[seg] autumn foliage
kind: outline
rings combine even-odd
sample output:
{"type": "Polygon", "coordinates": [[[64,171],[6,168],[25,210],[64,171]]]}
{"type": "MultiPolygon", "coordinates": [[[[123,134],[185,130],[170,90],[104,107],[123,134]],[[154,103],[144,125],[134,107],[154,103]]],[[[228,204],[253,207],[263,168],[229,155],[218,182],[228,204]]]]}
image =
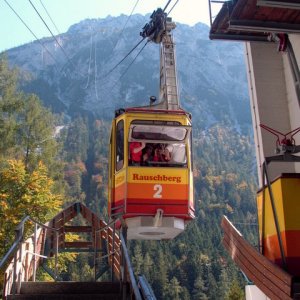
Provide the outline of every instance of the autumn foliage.
{"type": "Polygon", "coordinates": [[[28,173],[23,162],[19,160],[8,160],[0,170],[0,239],[1,246],[0,253],[2,257],[3,253],[12,242],[13,236],[13,230],[22,219],[24,216],[29,215],[33,218],[43,223],[50,219],[61,207],[62,200],[60,195],[52,194],[53,180],[47,176],[47,168],[43,163],[39,163],[35,171],[28,173]]]}

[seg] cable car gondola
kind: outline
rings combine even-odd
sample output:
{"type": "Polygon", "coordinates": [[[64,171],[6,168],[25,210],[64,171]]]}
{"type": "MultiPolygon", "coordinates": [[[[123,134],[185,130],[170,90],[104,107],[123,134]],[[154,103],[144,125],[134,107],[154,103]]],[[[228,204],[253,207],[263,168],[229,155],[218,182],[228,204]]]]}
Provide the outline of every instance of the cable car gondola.
{"type": "Polygon", "coordinates": [[[161,44],[161,80],[160,84],[161,100],[159,104],[153,104],[153,98],[150,99],[150,106],[130,108],[118,110],[112,124],[110,142],[109,195],[108,200],[109,214],[112,219],[120,218],[123,226],[127,228],[127,239],[145,239],[149,240],[172,239],[184,230],[187,222],[194,218],[193,180],[192,166],[191,115],[179,107],[176,76],[174,44],[170,32],[176,25],[159,9],[151,15],[152,20],[141,34],[161,44]],[[151,26],[161,26],[158,28],[151,28],[151,26]]]}

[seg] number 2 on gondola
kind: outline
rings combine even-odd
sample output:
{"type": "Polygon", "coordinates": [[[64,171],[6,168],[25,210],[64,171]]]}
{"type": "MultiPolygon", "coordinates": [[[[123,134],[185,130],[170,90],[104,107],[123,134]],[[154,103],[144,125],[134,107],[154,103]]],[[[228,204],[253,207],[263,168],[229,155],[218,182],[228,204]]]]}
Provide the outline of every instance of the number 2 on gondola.
{"type": "Polygon", "coordinates": [[[158,184],[155,184],[154,186],[154,190],[155,192],[153,196],[153,198],[162,198],[162,194],[161,196],[162,190],[162,185],[158,184]]]}

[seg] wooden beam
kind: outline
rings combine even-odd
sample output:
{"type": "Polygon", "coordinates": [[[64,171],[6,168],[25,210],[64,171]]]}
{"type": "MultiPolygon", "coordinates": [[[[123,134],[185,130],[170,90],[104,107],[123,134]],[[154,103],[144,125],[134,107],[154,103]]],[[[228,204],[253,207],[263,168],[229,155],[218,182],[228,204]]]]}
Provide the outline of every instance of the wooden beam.
{"type": "Polygon", "coordinates": [[[231,257],[248,277],[252,281],[270,298],[276,300],[291,300],[292,292],[292,284],[293,280],[292,276],[270,261],[254,248],[251,244],[247,242],[226,217],[224,217],[222,221],[222,226],[224,233],[223,244],[228,251],[231,257]]]}
{"type": "Polygon", "coordinates": [[[68,248],[88,248],[92,247],[92,242],[82,241],[78,241],[74,242],[65,242],[65,247],[68,248]]]}
{"type": "Polygon", "coordinates": [[[64,228],[65,232],[92,232],[92,227],[90,226],[66,226],[65,224],[64,228]]]}
{"type": "Polygon", "coordinates": [[[289,9],[300,9],[300,2],[297,0],[284,0],[286,1],[278,0],[258,0],[257,3],[258,6],[262,6],[273,7],[289,9]]]}

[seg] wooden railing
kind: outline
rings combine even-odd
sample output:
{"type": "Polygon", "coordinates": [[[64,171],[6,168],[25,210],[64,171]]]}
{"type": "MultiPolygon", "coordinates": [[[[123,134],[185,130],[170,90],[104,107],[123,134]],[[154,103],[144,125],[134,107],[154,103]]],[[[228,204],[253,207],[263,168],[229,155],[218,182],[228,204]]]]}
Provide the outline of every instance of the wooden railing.
{"type": "Polygon", "coordinates": [[[268,297],[273,300],[289,300],[293,299],[292,292],[293,277],[282,269],[270,261],[254,248],[251,244],[246,241],[240,233],[227,218],[224,216],[222,220],[222,227],[224,231],[223,244],[234,261],[252,282],[268,297]]]}
{"type": "Polygon", "coordinates": [[[35,282],[36,272],[43,259],[55,256],[54,279],[59,281],[58,266],[58,255],[59,251],[68,249],[73,250],[79,249],[88,251],[93,253],[94,257],[95,280],[97,280],[97,272],[98,260],[103,259],[108,259],[109,266],[111,267],[112,281],[114,281],[114,276],[121,281],[123,289],[123,299],[128,299],[128,293],[131,299],[142,300],[140,291],[133,272],[126,245],[126,231],[124,231],[125,239],[121,233],[120,237],[116,232],[115,225],[115,220],[108,224],[101,219],[82,203],[75,203],[56,215],[52,220],[45,224],[41,224],[37,222],[29,217],[24,218],[17,228],[16,240],[10,250],[0,262],[0,268],[8,264],[4,277],[4,284],[3,299],[5,300],[8,295],[14,295],[20,292],[22,282],[31,280],[35,282]],[[91,234],[89,241],[71,242],[65,241],[65,233],[71,232],[91,234]],[[73,219],[79,213],[89,222],[90,226],[74,226],[66,225],[66,223],[73,219]],[[34,233],[24,242],[24,227],[26,222],[32,222],[34,225],[34,233]],[[106,243],[106,253],[104,256],[101,249],[106,243]],[[130,290],[127,289],[129,283],[130,290]]]}
{"type": "MultiPolygon", "coordinates": [[[[30,279],[35,281],[37,268],[42,258],[47,258],[42,255],[44,248],[46,234],[46,230],[52,231],[57,233],[56,229],[51,228],[36,221],[27,216],[21,221],[16,230],[16,238],[13,245],[1,261],[0,265],[0,269],[8,263],[8,266],[4,274],[4,279],[3,298],[6,299],[7,295],[20,293],[21,283],[30,279]],[[30,222],[34,224],[34,231],[33,235],[24,241],[24,228],[26,222],[30,222]],[[12,256],[13,258],[9,263],[9,260],[12,256]]],[[[56,259],[57,257],[57,251],[56,253],[56,259]]]]}

